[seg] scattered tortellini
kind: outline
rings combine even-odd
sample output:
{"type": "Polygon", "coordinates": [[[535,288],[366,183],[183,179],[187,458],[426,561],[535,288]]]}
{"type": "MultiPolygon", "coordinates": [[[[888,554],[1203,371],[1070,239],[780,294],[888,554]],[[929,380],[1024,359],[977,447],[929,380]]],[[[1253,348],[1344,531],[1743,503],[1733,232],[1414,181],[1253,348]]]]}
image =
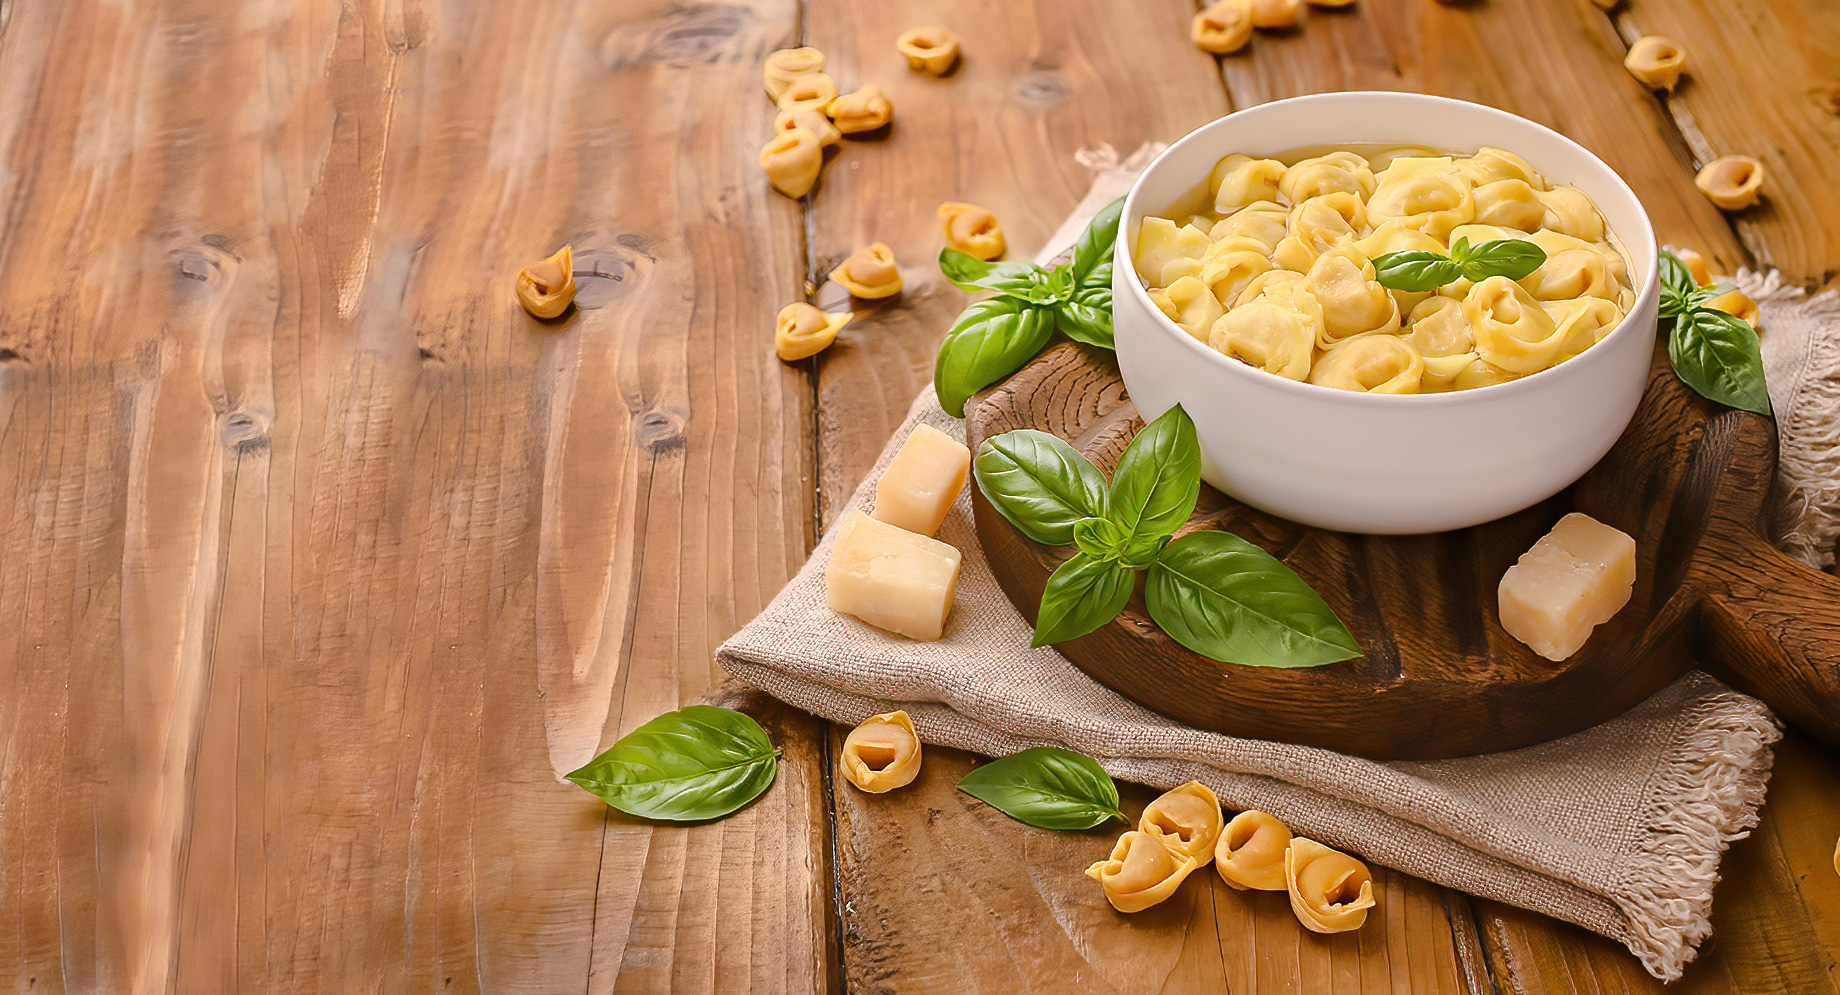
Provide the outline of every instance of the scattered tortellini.
{"type": "Polygon", "coordinates": [[[877,242],[855,251],[830,273],[830,279],[845,287],[853,296],[865,299],[880,299],[899,293],[903,285],[892,250],[884,243],[877,242]]]}
{"type": "MultiPolygon", "coordinates": [[[[834,79],[825,72],[825,55],[814,47],[774,51],[763,64],[763,81],[768,95],[779,109],[774,122],[774,135],[760,154],[760,163],[774,189],[792,198],[804,197],[815,185],[824,164],[823,149],[840,144],[842,136],[873,131],[890,123],[894,111],[888,96],[872,83],[841,95],[834,79]]],[[[955,59],[958,39],[942,29],[918,29],[938,43],[932,58],[936,60],[948,48],[955,59]],[[942,37],[930,32],[945,32],[942,37]]],[[[902,43],[905,47],[910,37],[904,34],[902,43]]]]}
{"type": "Polygon", "coordinates": [[[1345,932],[1359,928],[1365,921],[1368,912],[1375,904],[1371,872],[1361,861],[1309,839],[1298,836],[1291,841],[1283,860],[1286,885],[1293,911],[1306,928],[1319,933],[1345,932]]]}
{"type": "Polygon", "coordinates": [[[823,164],[822,144],[818,136],[806,128],[795,126],[787,130],[778,131],[762,150],[758,161],[774,188],[789,197],[798,198],[809,192],[816,183],[823,164]]]}
{"type": "Polygon", "coordinates": [[[1007,246],[1001,226],[992,212],[976,205],[958,202],[947,202],[938,206],[937,213],[947,245],[965,252],[982,261],[995,260],[1003,254],[1007,246]]]}
{"type": "Polygon", "coordinates": [[[896,43],[897,49],[906,59],[911,69],[923,70],[935,76],[942,76],[949,72],[959,56],[961,42],[958,35],[943,26],[931,25],[912,29],[899,36],[896,43]]]}
{"type": "Polygon", "coordinates": [[[566,311],[573,300],[577,289],[572,273],[572,246],[566,245],[549,258],[521,269],[516,277],[516,296],[524,308],[535,317],[546,319],[557,317],[566,311]]]}
{"type": "Polygon", "coordinates": [[[1243,48],[1250,40],[1253,28],[1250,0],[1218,0],[1194,16],[1191,26],[1191,39],[1199,49],[1216,54],[1228,54],[1243,48]]]}
{"type": "Polygon", "coordinates": [[[1331,388],[1370,393],[1423,393],[1476,388],[1531,375],[1579,354],[1615,329],[1635,300],[1627,258],[1589,197],[1572,187],[1555,187],[1516,153],[1486,147],[1466,156],[1407,146],[1347,146],[1259,156],[1234,153],[1220,160],[1205,179],[1161,216],[1142,220],[1133,259],[1152,301],[1177,325],[1213,349],[1278,376],[1331,388]],[[1449,252],[1461,239],[1474,246],[1501,239],[1532,241],[1545,253],[1545,262],[1519,281],[1496,275],[1475,283],[1461,278],[1432,290],[1411,292],[1382,285],[1373,259],[1401,251],[1449,252]]]}
{"type": "Polygon", "coordinates": [[[851,313],[828,313],[804,302],[796,302],[781,309],[776,317],[775,334],[776,353],[781,360],[791,362],[807,358],[829,347],[834,341],[840,329],[852,319],[851,313]]]}
{"type": "Polygon", "coordinates": [[[922,764],[922,747],[910,717],[902,709],[869,717],[848,734],[840,752],[839,764],[845,779],[861,790],[872,793],[883,793],[910,784],[918,774],[922,764]]]}
{"type": "Polygon", "coordinates": [[[1293,27],[1298,23],[1303,0],[1250,0],[1252,23],[1254,27],[1271,29],[1293,27]]]}
{"type": "Polygon", "coordinates": [[[1118,912],[1131,913],[1141,911],[1170,897],[1188,875],[1202,865],[1196,858],[1171,850],[1159,836],[1136,830],[1121,834],[1107,860],[1096,862],[1087,868],[1086,875],[1100,883],[1107,899],[1118,912]]]}
{"type": "Polygon", "coordinates": [[[1713,161],[1700,170],[1695,179],[1695,184],[1709,200],[1722,210],[1735,211],[1750,207],[1758,201],[1765,178],[1765,169],[1760,160],[1747,155],[1727,155],[1713,161]]]}
{"type": "Polygon", "coordinates": [[[1215,794],[1199,781],[1191,781],[1168,791],[1151,802],[1140,816],[1138,830],[1158,838],[1170,850],[1180,856],[1192,858],[1202,866],[1213,859],[1215,845],[1224,825],[1222,808],[1215,794]]]}
{"type": "Polygon", "coordinates": [[[763,81],[769,98],[777,102],[794,79],[808,75],[822,73],[825,68],[825,56],[820,50],[808,47],[780,50],[770,54],[763,65],[763,81]]]}
{"type": "Polygon", "coordinates": [[[835,97],[828,107],[828,114],[840,132],[844,134],[857,134],[875,130],[888,124],[893,118],[893,104],[878,86],[867,84],[855,91],[835,97]]]}
{"type": "Polygon", "coordinates": [[[1652,35],[1642,37],[1632,44],[1623,63],[1631,75],[1648,88],[1673,91],[1686,65],[1687,54],[1684,48],[1676,42],[1661,36],[1652,35]]]}
{"type": "Polygon", "coordinates": [[[1215,851],[1215,866],[1223,881],[1236,890],[1286,891],[1285,861],[1293,836],[1287,826],[1275,817],[1258,810],[1247,810],[1239,813],[1229,822],[1218,839],[1215,851]]]}

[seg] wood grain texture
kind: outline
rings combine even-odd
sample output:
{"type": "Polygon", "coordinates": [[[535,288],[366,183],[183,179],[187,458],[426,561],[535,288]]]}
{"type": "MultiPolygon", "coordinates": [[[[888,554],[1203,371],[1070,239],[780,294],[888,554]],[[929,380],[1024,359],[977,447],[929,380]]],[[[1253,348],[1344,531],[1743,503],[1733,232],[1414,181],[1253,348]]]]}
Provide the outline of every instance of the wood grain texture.
{"type": "Polygon", "coordinates": [[[656,829],[621,817],[559,778],[618,734],[710,688],[713,647],[784,583],[811,543],[810,381],[772,359],[756,302],[796,292],[802,236],[798,208],[762,195],[753,156],[769,127],[730,98],[757,85],[759,57],[794,35],[793,1],[739,6],[418,3],[79,2],[6,8],[0,77],[34,97],[1,107],[0,493],[8,496],[0,602],[16,625],[0,653],[7,694],[0,836],[0,966],[23,990],[525,990],[810,991],[829,984],[822,726],[797,712],[760,710],[787,756],[777,787],[749,811],[718,825],[656,829]],[[512,300],[510,274],[566,240],[582,262],[580,307],[561,322],[536,324],[512,300]],[[640,88],[654,94],[610,122],[604,112],[640,88]],[[660,149],[680,167],[648,169],[660,149]]]}
{"type": "Polygon", "coordinates": [[[1661,241],[1698,246],[1724,273],[1747,259],[1726,221],[1692,186],[1693,156],[1666,113],[1621,67],[1624,48],[1607,14],[1588,0],[1543,0],[1539,2],[1362,2],[1341,10],[1311,10],[1301,31],[1259,34],[1243,52],[1221,58],[1221,70],[1236,107],[1318,91],[1365,89],[1422,91],[1484,103],[1517,113],[1560,131],[1600,156],[1620,173],[1644,203],[1661,241]]]}
{"type": "Polygon", "coordinates": [[[1488,944],[1490,965],[1499,993],[1512,995],[1565,991],[1588,993],[1741,993],[1745,995],[1824,995],[1840,991],[1840,913],[1840,880],[1833,868],[1834,838],[1840,827],[1834,802],[1840,783],[1832,752],[1791,731],[1776,747],[1776,763],[1760,824],[1748,837],[1732,844],[1723,863],[1712,914],[1714,933],[1680,981],[1666,986],[1647,975],[1619,945],[1578,928],[1497,903],[1476,901],[1478,920],[1488,944]]]}
{"type": "Polygon", "coordinates": [[[1768,170],[1764,202],[1729,217],[1757,265],[1780,268],[1790,282],[1827,286],[1840,276],[1840,238],[1830,220],[1840,214],[1840,195],[1830,177],[1840,152],[1840,6],[1815,0],[1737,5],[1693,0],[1641,0],[1618,10],[1613,17],[1623,38],[1631,42],[1648,33],[1678,40],[1689,52],[1688,71],[1673,94],[1656,93],[1679,127],[1697,166],[1725,154],[1750,154],[1762,160],[1768,170]]]}

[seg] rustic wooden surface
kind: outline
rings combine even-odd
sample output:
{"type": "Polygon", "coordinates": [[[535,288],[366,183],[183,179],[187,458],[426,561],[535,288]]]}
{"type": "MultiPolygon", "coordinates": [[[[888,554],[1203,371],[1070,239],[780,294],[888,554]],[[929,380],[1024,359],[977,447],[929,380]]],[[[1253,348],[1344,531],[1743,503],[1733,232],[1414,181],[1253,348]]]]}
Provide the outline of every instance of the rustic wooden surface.
{"type": "MultiPolygon", "coordinates": [[[[932,205],[956,197],[995,208],[1018,256],[1031,254],[1085,188],[1077,148],[1169,139],[1233,107],[1309,90],[1383,85],[1481,99],[1555,125],[1600,151],[1637,186],[1665,240],[1698,245],[1724,265],[1763,261],[1812,286],[1835,279],[1840,25],[1826,0],[1636,0],[1612,17],[1585,0],[1363,0],[1217,61],[1187,45],[1191,0],[469,2],[456,0],[0,0],[0,532],[0,985],[24,992],[297,991],[1661,991],[1619,947],[1578,930],[1382,871],[1381,913],[1358,935],[1305,935],[1282,904],[1210,886],[1131,920],[1103,911],[1076,872],[1106,841],[1020,828],[950,789],[970,758],[936,750],[915,787],[877,800],[831,784],[836,729],[750,698],[787,758],[775,788],[739,817],[706,826],[658,829],[612,813],[557,777],[633,726],[714,686],[711,650],[779,589],[926,379],[936,338],[963,298],[935,275],[932,205]],[[753,161],[771,126],[757,71],[765,52],[806,39],[827,49],[841,83],[879,82],[898,105],[892,130],[842,149],[808,203],[769,193],[753,161]],[[806,364],[780,365],[769,353],[770,312],[870,237],[895,247],[910,289],[851,324],[839,347],[806,364]],[[509,275],[568,240],[581,260],[582,307],[555,324],[532,323],[511,302],[509,275]],[[1767,205],[1727,220],[1690,188],[1696,159],[1729,150],[1759,153],[1775,172],[1767,205]],[[1669,32],[1695,53],[1694,77],[1667,102],[1643,92],[1618,69],[1625,36],[1669,32]],[[901,28],[937,20],[966,34],[966,63],[944,80],[909,74],[891,48],[901,28]]],[[[1794,736],[1783,748],[1762,828],[1731,850],[1709,947],[1678,988],[1695,992],[1840,992],[1840,882],[1829,863],[1840,814],[1833,753],[1794,736]]]]}

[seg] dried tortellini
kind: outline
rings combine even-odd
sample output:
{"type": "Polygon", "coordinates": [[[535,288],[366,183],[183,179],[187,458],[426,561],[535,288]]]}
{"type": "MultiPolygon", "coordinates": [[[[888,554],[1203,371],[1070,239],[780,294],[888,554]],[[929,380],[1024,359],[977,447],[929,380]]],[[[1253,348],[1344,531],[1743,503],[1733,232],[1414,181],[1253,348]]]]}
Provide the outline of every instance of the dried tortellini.
{"type": "Polygon", "coordinates": [[[549,258],[521,269],[516,277],[516,296],[524,308],[535,317],[546,319],[557,317],[567,310],[575,295],[577,289],[572,273],[572,246],[566,245],[549,258]]]}
{"type": "Polygon", "coordinates": [[[807,358],[829,347],[834,341],[839,331],[853,316],[848,313],[832,314],[821,310],[807,303],[797,302],[782,308],[776,317],[775,338],[776,353],[781,360],[791,362],[807,358]]]}
{"type": "Polygon", "coordinates": [[[1344,932],[1359,928],[1365,921],[1368,910],[1375,905],[1371,873],[1361,861],[1304,837],[1291,839],[1284,860],[1285,883],[1293,910],[1306,929],[1320,933],[1344,932]]]}
{"type": "Polygon", "coordinates": [[[1320,386],[1370,393],[1440,392],[1493,385],[1526,376],[1572,358],[1616,328],[1635,301],[1628,261],[1590,197],[1572,187],[1555,186],[1515,152],[1485,147],[1465,156],[1421,147],[1320,147],[1272,155],[1230,154],[1162,217],[1143,218],[1132,258],[1153,302],[1179,327],[1217,351],[1279,376],[1320,386]],[[1462,240],[1473,246],[1502,239],[1531,241],[1547,254],[1544,263],[1524,278],[1456,279],[1432,289],[1409,291],[1381,284],[1373,259],[1409,250],[1448,254],[1462,240]]]}
{"type": "Polygon", "coordinates": [[[1301,14],[1302,0],[1251,0],[1251,19],[1254,27],[1271,29],[1292,27],[1297,24],[1301,14]]]}
{"type": "Polygon", "coordinates": [[[1700,170],[1695,179],[1696,186],[1720,209],[1730,211],[1742,210],[1755,204],[1761,195],[1761,188],[1765,178],[1765,170],[1762,162],[1748,155],[1727,155],[1713,161],[1700,170]]]}
{"type": "Polygon", "coordinates": [[[897,50],[905,57],[911,69],[922,70],[938,77],[948,73],[960,55],[960,37],[943,26],[930,25],[912,29],[899,36],[896,43],[897,50]]]}
{"type": "Polygon", "coordinates": [[[912,783],[921,768],[922,748],[911,720],[905,711],[898,710],[869,717],[849,733],[840,751],[839,765],[846,780],[861,790],[872,793],[883,793],[912,783]]]}
{"type": "Polygon", "coordinates": [[[825,56],[817,48],[802,48],[781,50],[771,53],[765,61],[763,68],[763,80],[769,98],[777,102],[793,80],[799,77],[823,72],[825,68],[825,56]]]}
{"type": "Polygon", "coordinates": [[[824,73],[813,73],[793,78],[778,98],[776,104],[781,112],[811,111],[826,113],[839,94],[833,78],[824,73]]]}
{"type": "Polygon", "coordinates": [[[1632,44],[1623,63],[1631,75],[1644,85],[1652,89],[1673,90],[1685,66],[1687,56],[1684,48],[1668,38],[1650,35],[1642,37],[1632,44]]]}
{"type": "Polygon", "coordinates": [[[937,207],[937,215],[942,227],[947,245],[965,252],[980,260],[989,261],[1000,257],[1006,249],[1006,241],[1001,227],[993,213],[976,205],[957,202],[946,202],[937,207]]]}
{"type": "Polygon", "coordinates": [[[1287,887],[1285,869],[1286,856],[1293,837],[1289,828],[1275,817],[1258,810],[1247,810],[1239,813],[1227,824],[1217,842],[1214,855],[1216,869],[1225,883],[1236,890],[1284,891],[1287,887]]]}
{"type": "Polygon", "coordinates": [[[1251,0],[1218,0],[1194,16],[1191,27],[1191,37],[1195,45],[1202,50],[1218,54],[1228,54],[1243,48],[1251,38],[1253,27],[1251,0]]]}
{"type": "Polygon", "coordinates": [[[773,187],[787,196],[795,198],[804,196],[816,184],[823,162],[822,146],[819,137],[807,129],[796,126],[788,130],[779,131],[762,150],[759,161],[773,187]]]}
{"type": "Polygon", "coordinates": [[[822,148],[837,144],[841,138],[841,133],[827,116],[821,112],[805,108],[789,111],[780,111],[775,118],[775,130],[784,133],[800,127],[812,133],[822,148]]]}
{"type": "Polygon", "coordinates": [[[1138,829],[1158,838],[1167,848],[1178,855],[1191,858],[1204,865],[1213,858],[1216,842],[1223,828],[1224,818],[1220,803],[1212,790],[1195,780],[1163,793],[1146,807],[1139,820],[1138,829]]]}
{"type": "Polygon", "coordinates": [[[844,134],[856,134],[881,128],[892,120],[893,110],[892,103],[879,87],[870,83],[850,93],[837,96],[828,106],[828,114],[840,132],[844,134]]]}
{"type": "Polygon", "coordinates": [[[1186,877],[1201,865],[1196,858],[1170,850],[1159,836],[1136,830],[1121,834],[1108,859],[1096,862],[1087,868],[1086,875],[1100,883],[1110,904],[1121,913],[1140,912],[1170,897],[1186,877]]]}
{"type": "Polygon", "coordinates": [[[854,296],[865,299],[876,299],[888,297],[901,292],[902,280],[891,249],[884,243],[877,242],[855,251],[830,273],[830,279],[845,287],[854,296]]]}

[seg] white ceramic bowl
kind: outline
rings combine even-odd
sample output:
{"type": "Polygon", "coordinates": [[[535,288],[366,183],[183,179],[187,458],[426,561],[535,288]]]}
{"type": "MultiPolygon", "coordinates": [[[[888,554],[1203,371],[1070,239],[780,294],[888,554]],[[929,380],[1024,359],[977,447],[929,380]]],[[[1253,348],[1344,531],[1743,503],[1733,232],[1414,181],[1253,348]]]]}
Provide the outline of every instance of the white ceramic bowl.
{"type": "Polygon", "coordinates": [[[1623,431],[1641,399],[1654,345],[1658,300],[1657,250],[1650,222],[1637,197],[1613,170],[1589,151],[1550,129],[1494,108],[1435,96],[1385,92],[1350,92],[1306,96],[1254,106],[1201,127],[1166,150],[1141,175],[1126,198],[1114,261],[1116,355],[1129,394],[1146,421],[1180,402],[1196,423],[1207,482],[1246,503],[1307,525],[1363,533],[1420,533],[1468,527],[1526,508],[1570,485],[1603,456],[1623,431]],[[1506,384],[1438,394],[1369,395],[1290,381],[1218,353],[1173,324],[1150,300],[1131,260],[1142,218],[1159,213],[1203,179],[1220,157],[1233,153],[1270,154],[1298,147],[1347,142],[1408,143],[1466,152],[1485,145],[1517,152],[1556,186],[1572,185],[1591,197],[1630,256],[1635,303],[1620,325],[1589,350],[1553,368],[1506,384]]]}

